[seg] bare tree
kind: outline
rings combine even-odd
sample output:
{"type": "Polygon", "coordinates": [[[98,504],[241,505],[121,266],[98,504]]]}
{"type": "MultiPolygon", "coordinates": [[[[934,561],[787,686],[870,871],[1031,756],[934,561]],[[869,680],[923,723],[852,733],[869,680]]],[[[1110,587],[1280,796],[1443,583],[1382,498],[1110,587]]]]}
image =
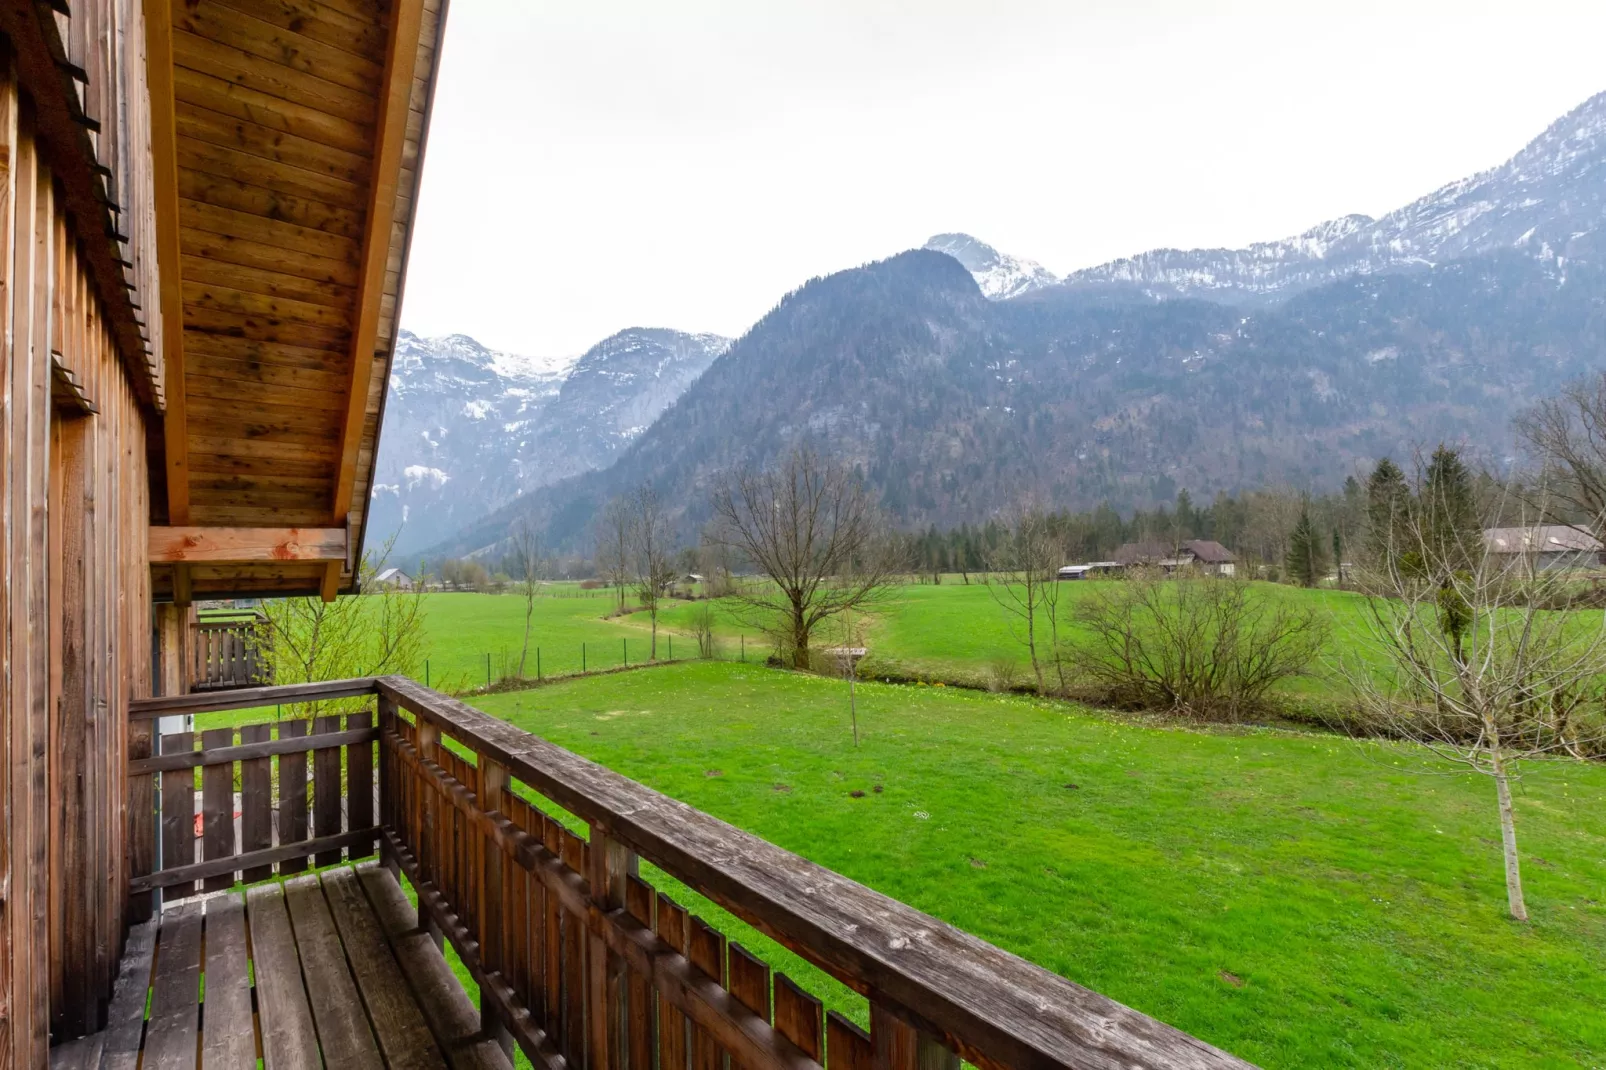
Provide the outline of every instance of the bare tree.
{"type": "MultiPolygon", "coordinates": [[[[412,590],[372,582],[389,556],[395,539],[393,535],[377,553],[366,554],[359,567],[360,594],[342,596],[329,603],[315,597],[264,600],[268,638],[261,648],[276,683],[287,684],[396,673],[416,675],[422,669],[425,620],[424,583],[417,583],[412,590]]],[[[363,707],[362,700],[335,700],[331,702],[306,704],[295,710],[297,716],[307,716],[363,707]]]]}
{"type": "Polygon", "coordinates": [[[524,679],[535,603],[545,576],[546,563],[539,538],[531,521],[525,516],[514,521],[509,533],[510,552],[507,563],[515,583],[525,602],[525,615],[523,640],[519,662],[518,677],[524,679]]]}
{"type": "Polygon", "coordinates": [[[622,612],[625,607],[625,589],[631,575],[630,556],[632,525],[631,504],[627,498],[621,497],[609,501],[596,521],[596,541],[595,566],[600,577],[616,592],[616,609],[622,612]]]}
{"type": "Polygon", "coordinates": [[[1546,509],[1547,518],[1577,527],[1598,538],[1605,534],[1600,521],[1606,514],[1606,371],[1591,379],[1583,379],[1567,385],[1558,396],[1540,401],[1517,418],[1516,430],[1542,469],[1544,493],[1551,508],[1546,509]]]}
{"type": "Polygon", "coordinates": [[[770,582],[739,585],[730,596],[760,625],[776,635],[798,669],[809,668],[811,635],[821,623],[878,600],[888,591],[896,563],[872,499],[859,481],[844,467],[801,447],[770,469],[743,468],[728,474],[716,487],[712,501],[714,523],[709,537],[748,560],[770,582]]]}
{"type": "Polygon", "coordinates": [[[651,624],[651,640],[650,657],[655,660],[660,602],[675,574],[672,549],[673,539],[668,517],[656,492],[650,483],[643,483],[629,499],[629,558],[638,596],[643,607],[648,611],[651,624]]]}
{"type": "Polygon", "coordinates": [[[1462,545],[1447,554],[1432,508],[1416,498],[1394,531],[1395,546],[1363,575],[1371,656],[1343,666],[1370,728],[1418,743],[1445,761],[1492,778],[1496,789],[1509,909],[1515,919],[1527,921],[1510,788],[1522,762],[1558,753],[1581,754],[1581,748],[1606,737],[1599,724],[1581,728],[1576,716],[1581,706],[1600,707],[1602,674],[1606,672],[1606,627],[1595,614],[1548,608],[1565,604],[1565,572],[1543,570],[1538,553],[1498,553],[1486,546],[1472,554],[1462,545]]]}
{"type": "Polygon", "coordinates": [[[1081,632],[1072,654],[1078,675],[1103,689],[1105,699],[1128,705],[1232,722],[1263,707],[1270,689],[1282,681],[1308,673],[1323,650],[1329,634],[1326,620],[1309,607],[1240,578],[1208,576],[1187,568],[1168,578],[1157,570],[1140,569],[1119,584],[1099,585],[1077,603],[1076,616],[1081,632]]]}
{"type": "Polygon", "coordinates": [[[1005,611],[1012,635],[1027,648],[1039,694],[1046,691],[1038,631],[1045,609],[1051,622],[1050,650],[1057,656],[1057,611],[1059,595],[1057,572],[1063,561],[1063,547],[1046,513],[1031,504],[1016,509],[1002,517],[1003,536],[991,550],[988,570],[984,575],[984,581],[995,602],[1005,611]]]}

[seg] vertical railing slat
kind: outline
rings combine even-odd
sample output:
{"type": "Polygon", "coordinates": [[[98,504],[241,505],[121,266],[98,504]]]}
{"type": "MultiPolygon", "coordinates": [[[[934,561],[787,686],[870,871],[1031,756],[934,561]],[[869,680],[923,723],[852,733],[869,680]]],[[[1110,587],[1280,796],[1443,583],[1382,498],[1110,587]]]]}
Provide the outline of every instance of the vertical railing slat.
{"type": "MultiPolygon", "coordinates": [[[[320,837],[341,833],[342,770],[341,765],[342,748],[326,746],[313,751],[313,836],[320,837]]],[[[341,718],[337,715],[325,715],[314,718],[313,736],[339,732],[341,728],[341,718]]],[[[319,851],[314,858],[314,865],[322,867],[336,864],[341,861],[341,849],[319,851]]]]}
{"type": "MultiPolygon", "coordinates": [[[[305,751],[278,755],[279,786],[278,825],[278,840],[280,844],[289,844],[308,839],[307,778],[307,761],[305,751]]],[[[302,737],[308,734],[308,722],[299,718],[280,722],[279,735],[281,739],[302,737]]],[[[279,863],[280,875],[303,872],[307,867],[307,859],[295,858],[279,863]]]]}
{"type": "MultiPolygon", "coordinates": [[[[272,758],[259,758],[241,762],[241,850],[247,852],[273,847],[273,821],[271,787],[272,758]]],[[[262,723],[241,727],[241,744],[269,741],[272,734],[272,724],[262,723]]],[[[250,883],[270,879],[274,870],[270,864],[243,871],[242,881],[250,883]]]]}
{"type": "MultiPolygon", "coordinates": [[[[206,860],[229,858],[236,854],[234,815],[234,763],[208,764],[202,767],[203,823],[203,852],[206,860]]],[[[203,751],[233,745],[234,728],[222,728],[204,731],[201,738],[203,751]]],[[[214,891],[233,886],[235,876],[231,873],[204,879],[202,891],[214,891]]]]}
{"type": "MultiPolygon", "coordinates": [[[[163,869],[189,864],[195,862],[194,799],[194,769],[187,768],[161,773],[161,815],[163,869]]],[[[193,732],[166,733],[160,737],[162,755],[193,751],[193,732]]],[[[171,885],[164,889],[164,901],[176,900],[194,894],[195,886],[192,881],[171,885]]]]}
{"type": "MultiPolygon", "coordinates": [[[[347,828],[354,830],[374,826],[374,745],[371,741],[358,744],[349,744],[346,748],[346,781],[345,804],[347,812],[347,828]]],[[[366,710],[348,715],[346,722],[347,730],[372,728],[374,716],[366,710]]],[[[353,861],[370,857],[373,853],[372,842],[352,845],[348,850],[348,857],[353,861]]]]}

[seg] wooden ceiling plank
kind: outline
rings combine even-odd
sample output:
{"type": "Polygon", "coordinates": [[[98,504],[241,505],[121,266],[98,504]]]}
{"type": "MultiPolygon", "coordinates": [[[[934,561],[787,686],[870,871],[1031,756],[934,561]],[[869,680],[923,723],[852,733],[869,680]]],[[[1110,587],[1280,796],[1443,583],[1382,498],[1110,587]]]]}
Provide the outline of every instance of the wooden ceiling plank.
{"type": "MultiPolygon", "coordinates": [[[[148,90],[150,98],[150,135],[152,158],[160,309],[166,329],[162,332],[166,402],[163,426],[168,519],[171,524],[188,524],[190,517],[190,498],[185,458],[187,446],[183,315],[178,184],[172,51],[172,22],[168,0],[144,0],[148,90]]],[[[180,588],[187,586],[184,580],[178,580],[180,588]]]]}
{"type": "Polygon", "coordinates": [[[260,317],[229,313],[187,302],[184,306],[187,330],[220,332],[271,342],[283,342],[317,348],[342,349],[348,347],[351,332],[347,329],[323,328],[260,317]]]}
{"type": "Polygon", "coordinates": [[[176,114],[177,130],[182,135],[203,142],[238,149],[257,160],[307,171],[339,181],[359,185],[364,182],[368,168],[367,157],[309,139],[279,132],[270,127],[242,120],[188,103],[180,104],[176,114]]]}
{"type": "Polygon", "coordinates": [[[371,94],[363,89],[351,89],[290,68],[222,42],[216,41],[178,29],[174,35],[175,53],[181,65],[283,100],[322,110],[351,122],[368,123],[372,121],[374,104],[371,94]]]}
{"type": "Polygon", "coordinates": [[[251,184],[280,194],[298,197],[358,213],[362,210],[361,188],[354,183],[299,168],[283,165],[217,141],[187,136],[180,130],[178,140],[180,166],[187,170],[224,179],[249,178],[251,184]]]}
{"type": "Polygon", "coordinates": [[[244,315],[268,317],[289,322],[332,329],[341,329],[350,323],[348,315],[340,309],[239,290],[223,285],[200,283],[186,277],[184,284],[184,304],[212,308],[220,311],[244,315]]]}
{"type": "Polygon", "coordinates": [[[360,246],[350,238],[280,220],[190,199],[179,198],[185,228],[231,237],[240,238],[276,248],[334,260],[355,262],[360,246]]]}
{"type": "Polygon", "coordinates": [[[324,410],[337,413],[341,407],[340,394],[309,388],[303,388],[239,378],[228,379],[199,374],[192,368],[189,375],[188,390],[193,399],[208,398],[234,408],[246,403],[253,407],[265,403],[302,406],[315,411],[324,410]]]}
{"type": "Polygon", "coordinates": [[[372,130],[370,126],[348,120],[324,110],[285,100],[213,75],[186,67],[180,62],[175,69],[175,96],[179,103],[254,124],[262,127],[366,157],[372,146],[372,130]]]}
{"type": "Polygon", "coordinates": [[[199,283],[223,286],[237,291],[341,310],[349,316],[354,307],[354,293],[346,288],[324,283],[317,283],[261,269],[185,256],[181,260],[184,278],[199,283]]]}
{"type": "Polygon", "coordinates": [[[359,17],[322,4],[292,0],[277,0],[272,4],[264,4],[257,0],[215,0],[218,4],[253,16],[321,43],[349,52],[370,62],[377,62],[385,47],[385,29],[383,19],[377,10],[369,12],[368,17],[359,17]]]}
{"type": "Polygon", "coordinates": [[[192,374],[242,383],[289,388],[306,391],[324,391],[341,397],[345,378],[334,371],[316,370],[275,364],[262,361],[243,361],[198,352],[193,349],[187,353],[192,374]]]}
{"type": "Polygon", "coordinates": [[[181,198],[278,220],[308,229],[339,236],[354,242],[360,241],[362,229],[360,211],[331,205],[320,200],[284,193],[237,178],[225,178],[181,166],[179,178],[181,198]]]}
{"type": "Polygon", "coordinates": [[[276,272],[311,281],[327,282],[355,289],[358,270],[348,262],[283,249],[251,241],[184,227],[180,232],[183,253],[203,258],[276,272]]]}
{"type": "Polygon", "coordinates": [[[332,520],[343,524],[351,510],[358,454],[367,417],[369,387],[375,363],[375,349],[386,262],[390,252],[401,158],[406,136],[409,92],[415,68],[422,17],[423,0],[392,0],[390,30],[380,102],[366,236],[363,249],[357,325],[352,337],[352,377],[347,397],[341,459],[332,506],[332,520]]]}
{"type": "Polygon", "coordinates": [[[174,26],[204,38],[227,44],[300,73],[314,76],[354,90],[365,91],[380,81],[384,71],[378,62],[317,41],[249,14],[224,7],[212,0],[183,0],[182,4],[174,9],[174,26]]]}
{"type": "Polygon", "coordinates": [[[282,561],[315,561],[344,560],[347,550],[346,528],[227,528],[184,526],[152,526],[149,530],[149,559],[151,563],[236,563],[282,561]]]}
{"type": "Polygon", "coordinates": [[[268,343],[224,335],[196,333],[189,340],[186,351],[236,360],[267,363],[285,367],[338,373],[344,382],[349,375],[345,353],[279,343],[268,343]]]}

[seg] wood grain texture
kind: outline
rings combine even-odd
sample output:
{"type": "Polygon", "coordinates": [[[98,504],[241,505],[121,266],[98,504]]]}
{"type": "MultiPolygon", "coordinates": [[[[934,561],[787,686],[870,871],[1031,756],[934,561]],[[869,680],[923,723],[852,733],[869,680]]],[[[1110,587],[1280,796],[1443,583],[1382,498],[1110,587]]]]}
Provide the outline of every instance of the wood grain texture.
{"type": "Polygon", "coordinates": [[[288,1070],[313,1070],[322,1066],[315,1026],[303,983],[296,939],[285,904],[284,889],[278,884],[259,885],[246,891],[263,1055],[267,1067],[288,1070]]]}
{"type": "Polygon", "coordinates": [[[300,561],[343,560],[347,553],[347,534],[344,528],[240,528],[152,527],[149,532],[149,558],[152,563],[203,562],[300,561]]]}
{"type": "Polygon", "coordinates": [[[207,1070],[254,1070],[257,1057],[248,958],[244,900],[235,894],[208,899],[205,904],[205,983],[201,1065],[207,1070]]]}

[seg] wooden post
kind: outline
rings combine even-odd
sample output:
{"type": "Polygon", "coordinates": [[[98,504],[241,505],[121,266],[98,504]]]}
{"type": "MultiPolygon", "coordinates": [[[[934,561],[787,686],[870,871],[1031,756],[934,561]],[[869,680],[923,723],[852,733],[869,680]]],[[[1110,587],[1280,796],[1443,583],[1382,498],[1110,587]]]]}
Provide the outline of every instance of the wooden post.
{"type": "MultiPolygon", "coordinates": [[[[588,949],[587,1011],[591,1070],[622,1070],[627,1047],[623,960],[609,949],[602,935],[591,934],[588,949]]],[[[622,844],[608,836],[600,825],[591,824],[587,876],[591,901],[603,913],[625,907],[628,879],[638,875],[638,857],[622,844]]]]}
{"type": "MultiPolygon", "coordinates": [[[[487,973],[496,973],[505,977],[509,974],[505,953],[507,943],[503,904],[503,861],[501,849],[492,835],[477,836],[479,856],[477,898],[478,937],[481,964],[487,973]]],[[[508,782],[508,770],[482,753],[476,753],[477,805],[482,812],[506,812],[503,795],[508,782]]],[[[482,991],[480,996],[482,1028],[486,1035],[495,1038],[510,1061],[514,1059],[512,1034],[495,1010],[495,1005],[482,991]]]]}
{"type": "Polygon", "coordinates": [[[871,1027],[870,1031],[874,1054],[874,1070],[959,1070],[959,1056],[935,1036],[914,1026],[887,1005],[872,995],[870,1006],[871,1027]]]}
{"type": "MultiPolygon", "coordinates": [[[[378,723],[380,731],[379,756],[379,823],[405,836],[405,824],[399,811],[400,803],[391,757],[386,750],[385,740],[388,735],[397,734],[397,707],[394,701],[382,695],[378,699],[378,723]]],[[[388,838],[382,836],[380,840],[380,862],[400,885],[400,864],[390,846],[388,838]]]]}
{"type": "MultiPolygon", "coordinates": [[[[418,792],[419,800],[418,841],[413,847],[421,878],[425,880],[438,861],[434,856],[436,810],[431,792],[426,788],[418,792]]],[[[437,759],[440,736],[439,728],[420,715],[416,719],[417,750],[421,758],[433,761],[437,759]]],[[[435,923],[420,897],[418,908],[419,928],[427,932],[439,948],[444,950],[444,935],[435,923]]]]}

